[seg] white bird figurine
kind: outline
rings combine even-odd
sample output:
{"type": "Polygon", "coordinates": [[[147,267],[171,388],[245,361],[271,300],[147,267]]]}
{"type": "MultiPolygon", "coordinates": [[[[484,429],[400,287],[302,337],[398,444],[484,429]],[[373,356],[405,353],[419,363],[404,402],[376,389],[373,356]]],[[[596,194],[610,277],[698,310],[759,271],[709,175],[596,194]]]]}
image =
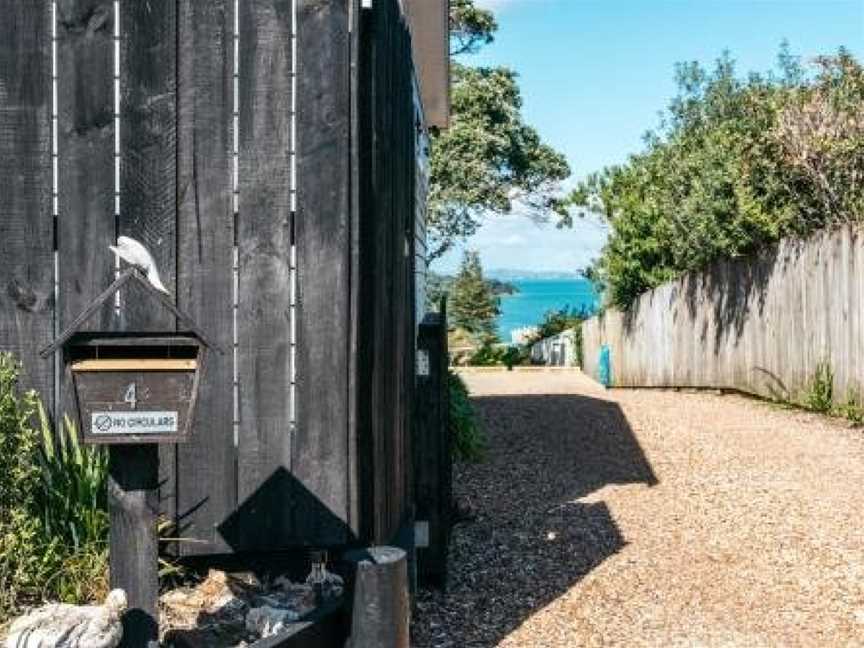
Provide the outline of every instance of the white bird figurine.
{"type": "Polygon", "coordinates": [[[150,283],[157,289],[167,294],[170,293],[162,283],[154,260],[152,256],[145,246],[136,240],[129,237],[121,236],[117,238],[117,246],[109,246],[110,249],[117,257],[138,268],[144,273],[150,283]]]}
{"type": "Polygon", "coordinates": [[[66,604],[49,604],[17,619],[11,626],[5,644],[5,648],[116,648],[121,642],[123,632],[121,618],[127,607],[127,598],[124,590],[112,590],[103,605],[95,606],[77,606],[66,604]]]}

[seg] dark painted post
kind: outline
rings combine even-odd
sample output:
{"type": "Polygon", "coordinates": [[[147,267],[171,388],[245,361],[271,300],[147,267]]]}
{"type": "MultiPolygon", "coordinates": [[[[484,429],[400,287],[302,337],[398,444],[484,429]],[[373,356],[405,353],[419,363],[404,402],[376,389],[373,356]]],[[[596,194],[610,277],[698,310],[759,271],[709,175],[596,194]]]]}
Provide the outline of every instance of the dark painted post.
{"type": "Polygon", "coordinates": [[[124,628],[122,648],[155,648],[158,644],[158,542],[156,524],[158,509],[158,446],[154,444],[111,446],[109,452],[109,482],[108,487],[110,522],[110,587],[123,589],[127,594],[129,609],[122,619],[124,628]]]}
{"type": "Polygon", "coordinates": [[[418,360],[414,449],[414,458],[418,559],[418,571],[421,581],[443,587],[446,583],[452,495],[452,462],[449,417],[449,399],[447,329],[445,306],[441,313],[428,313],[418,329],[418,360]]]}
{"type": "Polygon", "coordinates": [[[346,648],[409,648],[409,599],[407,557],[404,550],[392,547],[375,547],[350,552],[344,557],[352,574],[351,583],[351,634],[346,648]]]}

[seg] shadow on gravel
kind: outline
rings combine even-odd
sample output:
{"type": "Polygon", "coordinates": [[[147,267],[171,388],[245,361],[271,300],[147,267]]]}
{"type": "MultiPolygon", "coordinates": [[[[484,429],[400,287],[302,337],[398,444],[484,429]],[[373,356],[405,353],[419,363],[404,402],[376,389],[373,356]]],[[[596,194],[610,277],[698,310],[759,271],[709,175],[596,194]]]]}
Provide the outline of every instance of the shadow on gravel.
{"type": "Polygon", "coordinates": [[[420,592],[413,644],[416,648],[434,648],[494,646],[535,613],[562,595],[598,565],[626,544],[605,503],[578,501],[608,484],[645,484],[651,486],[659,483],[618,404],[578,395],[510,395],[472,398],[490,441],[485,463],[456,466],[454,491],[458,499],[476,511],[476,519],[458,526],[453,535],[448,592],[420,592]]]}

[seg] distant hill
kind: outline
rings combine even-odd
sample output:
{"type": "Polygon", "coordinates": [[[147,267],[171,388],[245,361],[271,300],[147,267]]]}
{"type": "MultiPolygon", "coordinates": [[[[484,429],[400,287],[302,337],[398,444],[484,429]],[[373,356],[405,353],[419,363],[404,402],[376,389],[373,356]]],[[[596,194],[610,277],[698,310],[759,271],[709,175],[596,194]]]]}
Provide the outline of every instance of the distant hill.
{"type": "Polygon", "coordinates": [[[582,274],[577,271],[570,272],[564,271],[539,271],[512,269],[494,269],[486,272],[486,276],[490,278],[505,282],[509,282],[523,280],[573,280],[582,278],[582,274]]]}
{"type": "Polygon", "coordinates": [[[498,278],[486,278],[486,282],[492,290],[495,295],[512,295],[519,292],[518,288],[513,284],[498,278]]]}

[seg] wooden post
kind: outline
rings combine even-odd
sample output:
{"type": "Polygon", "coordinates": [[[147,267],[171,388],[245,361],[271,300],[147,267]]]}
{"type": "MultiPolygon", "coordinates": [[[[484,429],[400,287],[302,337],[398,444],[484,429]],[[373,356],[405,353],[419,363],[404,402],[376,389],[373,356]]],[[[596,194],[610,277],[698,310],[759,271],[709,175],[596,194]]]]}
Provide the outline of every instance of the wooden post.
{"type": "Polygon", "coordinates": [[[123,589],[127,594],[129,608],[123,619],[123,637],[122,648],[154,648],[158,646],[158,542],[156,524],[158,508],[158,446],[154,444],[111,446],[109,452],[109,480],[108,487],[110,522],[110,587],[123,589]]]}
{"type": "Polygon", "coordinates": [[[351,635],[347,644],[348,648],[409,648],[409,603],[407,557],[405,551],[392,547],[375,547],[367,549],[352,551],[344,556],[352,572],[351,635]]]}
{"type": "Polygon", "coordinates": [[[449,420],[449,392],[446,312],[427,314],[419,328],[418,339],[418,360],[414,449],[414,461],[418,570],[420,581],[443,587],[446,583],[452,500],[452,462],[449,420]]]}

